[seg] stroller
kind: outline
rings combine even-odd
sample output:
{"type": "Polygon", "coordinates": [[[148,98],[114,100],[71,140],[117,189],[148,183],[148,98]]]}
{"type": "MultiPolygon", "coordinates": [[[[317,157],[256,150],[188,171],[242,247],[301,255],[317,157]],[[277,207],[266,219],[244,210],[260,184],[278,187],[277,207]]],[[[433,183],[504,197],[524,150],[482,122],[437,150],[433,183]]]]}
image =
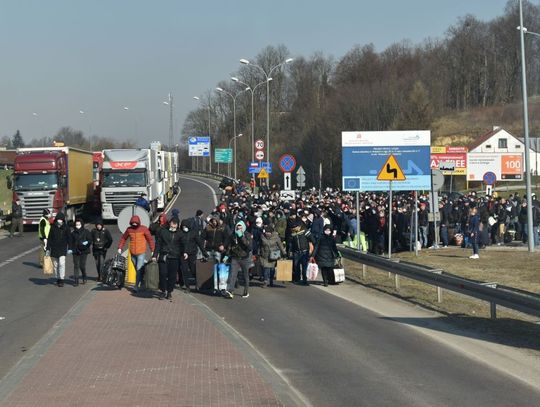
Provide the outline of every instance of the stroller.
{"type": "Polygon", "coordinates": [[[102,275],[102,283],[107,285],[111,287],[117,287],[120,289],[124,286],[125,278],[127,267],[127,259],[121,255],[117,253],[113,258],[109,259],[104,262],[101,275],[102,275]]]}

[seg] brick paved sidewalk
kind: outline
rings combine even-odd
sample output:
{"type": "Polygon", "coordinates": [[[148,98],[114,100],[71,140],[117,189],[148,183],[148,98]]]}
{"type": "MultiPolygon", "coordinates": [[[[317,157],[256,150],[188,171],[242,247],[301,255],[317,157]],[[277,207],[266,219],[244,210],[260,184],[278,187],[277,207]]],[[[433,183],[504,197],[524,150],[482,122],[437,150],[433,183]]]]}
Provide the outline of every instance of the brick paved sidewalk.
{"type": "Polygon", "coordinates": [[[134,297],[126,290],[118,291],[101,290],[87,294],[93,296],[81,313],[64,331],[58,339],[18,385],[5,402],[5,406],[153,406],[277,406],[281,405],[269,384],[265,383],[260,374],[222,332],[199,310],[188,302],[188,295],[175,291],[173,302],[144,297],[134,297]]]}

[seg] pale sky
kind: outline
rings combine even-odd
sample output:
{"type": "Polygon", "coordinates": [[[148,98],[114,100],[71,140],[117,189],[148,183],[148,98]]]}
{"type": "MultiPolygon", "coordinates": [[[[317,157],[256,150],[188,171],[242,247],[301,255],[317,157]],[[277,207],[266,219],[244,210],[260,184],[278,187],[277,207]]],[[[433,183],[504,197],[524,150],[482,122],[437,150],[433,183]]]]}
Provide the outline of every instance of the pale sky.
{"type": "Polygon", "coordinates": [[[192,97],[214,88],[219,81],[226,80],[239,66],[239,58],[252,58],[268,45],[285,44],[293,56],[309,56],[318,51],[339,59],[355,45],[373,43],[379,51],[393,43],[407,39],[416,44],[429,37],[442,38],[449,26],[466,14],[471,14],[484,21],[503,14],[507,0],[388,0],[384,1],[340,0],[276,0],[269,2],[246,0],[173,1],[165,0],[0,0],[0,136],[9,135],[20,129],[25,140],[53,135],[62,125],[121,140],[136,140],[141,148],[153,140],[168,141],[168,108],[162,103],[171,91],[174,97],[177,141],[186,115],[197,103],[192,97]]]}

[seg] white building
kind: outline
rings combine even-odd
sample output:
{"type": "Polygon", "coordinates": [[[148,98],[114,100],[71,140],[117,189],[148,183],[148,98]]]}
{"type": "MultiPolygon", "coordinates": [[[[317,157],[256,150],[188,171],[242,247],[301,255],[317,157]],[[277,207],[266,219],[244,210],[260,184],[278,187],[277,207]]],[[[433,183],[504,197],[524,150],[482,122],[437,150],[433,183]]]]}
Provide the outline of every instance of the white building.
{"type": "MultiPolygon", "coordinates": [[[[498,126],[494,126],[492,130],[476,139],[469,147],[469,152],[474,153],[525,153],[525,147],[523,139],[516,137],[498,126]]],[[[536,175],[540,171],[539,162],[539,142],[538,137],[529,137],[530,144],[529,153],[530,160],[531,174],[536,175]]]]}

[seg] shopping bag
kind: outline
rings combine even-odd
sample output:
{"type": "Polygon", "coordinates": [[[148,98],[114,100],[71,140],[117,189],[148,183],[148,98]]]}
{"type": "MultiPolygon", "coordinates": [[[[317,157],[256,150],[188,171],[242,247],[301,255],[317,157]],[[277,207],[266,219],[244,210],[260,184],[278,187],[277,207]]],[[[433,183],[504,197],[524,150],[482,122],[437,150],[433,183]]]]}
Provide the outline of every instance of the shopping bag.
{"type": "Polygon", "coordinates": [[[318,265],[314,262],[310,262],[308,265],[307,270],[307,278],[312,281],[316,280],[318,275],[319,269],[318,265]]]}
{"type": "Polygon", "coordinates": [[[275,281],[289,282],[292,281],[292,274],[293,264],[292,260],[278,260],[277,263],[276,268],[276,272],[275,281]]]}
{"type": "Polygon", "coordinates": [[[52,260],[50,256],[44,256],[43,265],[43,271],[44,275],[53,275],[54,271],[52,260]]]}
{"type": "Polygon", "coordinates": [[[345,282],[345,272],[343,268],[335,268],[334,270],[333,268],[334,275],[334,279],[335,283],[345,282]]]}

